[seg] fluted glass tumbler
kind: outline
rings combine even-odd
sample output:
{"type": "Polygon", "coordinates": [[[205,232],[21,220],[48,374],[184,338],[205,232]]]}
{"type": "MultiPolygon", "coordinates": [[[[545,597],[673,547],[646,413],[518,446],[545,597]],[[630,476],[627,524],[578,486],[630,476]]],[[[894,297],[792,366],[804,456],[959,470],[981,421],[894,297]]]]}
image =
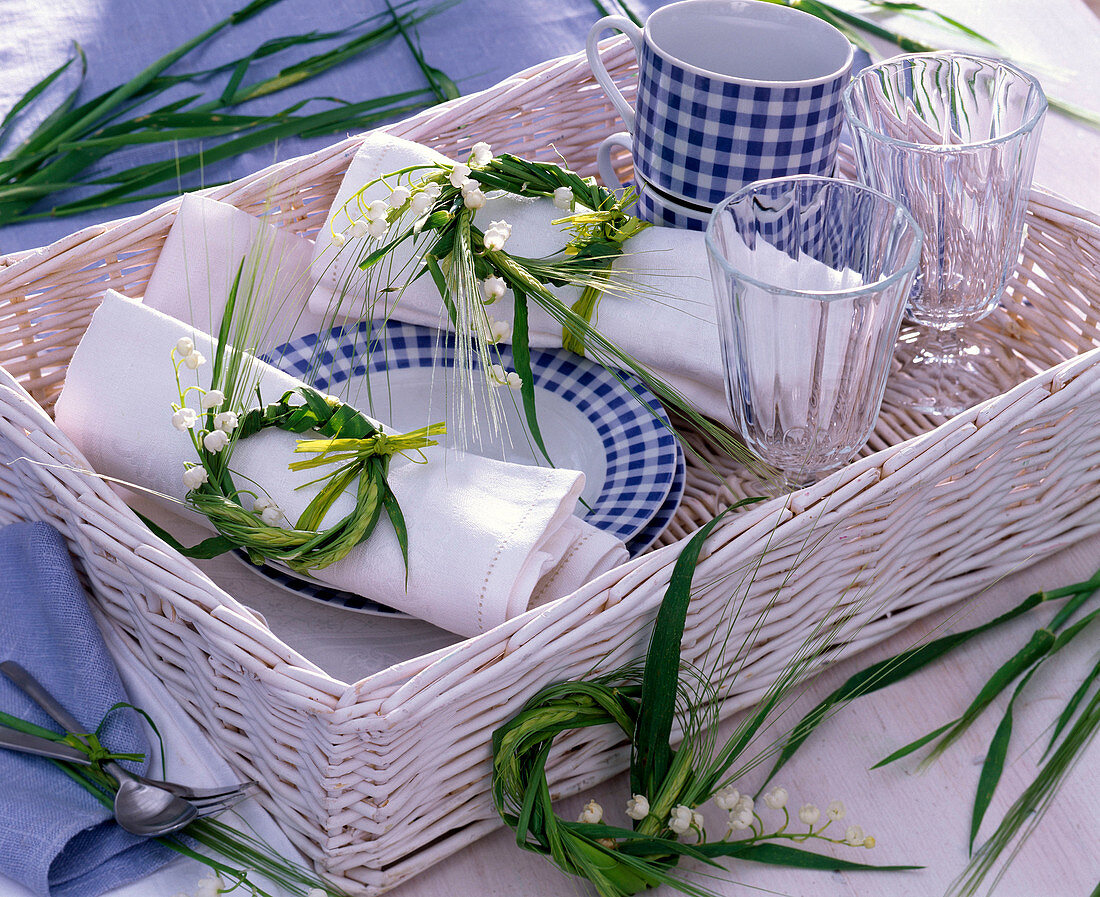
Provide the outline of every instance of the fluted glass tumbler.
{"type": "Polygon", "coordinates": [[[989,349],[962,327],[986,316],[996,307],[1018,260],[1024,236],[1024,220],[1047,101],[1036,78],[1006,63],[958,53],[932,53],[898,57],[864,69],[847,87],[843,100],[855,150],[860,180],[905,204],[926,235],[921,263],[909,304],[909,315],[921,328],[904,368],[916,385],[907,403],[911,408],[936,415],[952,415],[1000,391],[985,366],[995,363],[989,349]]]}
{"type": "Polygon", "coordinates": [[[774,494],[803,486],[844,465],[866,444],[876,422],[905,306],[920,257],[921,233],[910,214],[897,202],[863,185],[829,178],[802,176],[755,182],[726,199],[711,215],[706,233],[726,377],[727,396],[737,429],[749,448],[783,476],[770,487],[774,494]]]}

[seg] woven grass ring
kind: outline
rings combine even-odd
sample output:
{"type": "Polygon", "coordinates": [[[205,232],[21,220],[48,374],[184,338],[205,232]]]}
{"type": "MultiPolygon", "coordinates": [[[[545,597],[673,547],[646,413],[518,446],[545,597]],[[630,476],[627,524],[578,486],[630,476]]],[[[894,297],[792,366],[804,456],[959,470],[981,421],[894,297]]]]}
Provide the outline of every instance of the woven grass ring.
{"type": "Polygon", "coordinates": [[[696,853],[690,845],[680,844],[664,823],[687,783],[682,771],[687,765],[674,762],[664,783],[657,789],[649,815],[635,823],[634,830],[601,823],[571,822],[554,814],[545,768],[555,737],[571,730],[614,724],[633,743],[641,702],[641,669],[586,681],[570,681],[551,685],[534,696],[517,716],[494,732],[493,800],[503,820],[517,833],[518,846],[546,856],[565,872],[590,879],[602,897],[625,897],[669,881],[660,871],[675,866],[681,855],[696,853]]]}
{"type": "Polygon", "coordinates": [[[299,440],[295,453],[312,453],[316,457],[289,464],[291,471],[337,464],[292,528],[286,529],[262,522],[259,511],[243,507],[228,467],[228,455],[200,449],[200,456],[209,476],[208,481],[189,493],[188,501],[209,519],[218,532],[247,552],[254,563],[277,559],[301,574],[333,564],[370,536],[384,507],[396,531],[407,563],[407,531],[398,503],[387,481],[390,458],[395,452],[411,451],[437,444],[428,437],[445,431],[441,423],[406,434],[389,434],[353,407],[308,387],[299,387],[284,394],[278,401],[249,411],[240,420],[233,438],[240,441],[271,427],[298,434],[316,430],[324,439],[299,440]],[[318,529],[332,503],[357,480],[355,508],[330,528],[318,529]],[[296,395],[305,403],[291,404],[296,395]]]}

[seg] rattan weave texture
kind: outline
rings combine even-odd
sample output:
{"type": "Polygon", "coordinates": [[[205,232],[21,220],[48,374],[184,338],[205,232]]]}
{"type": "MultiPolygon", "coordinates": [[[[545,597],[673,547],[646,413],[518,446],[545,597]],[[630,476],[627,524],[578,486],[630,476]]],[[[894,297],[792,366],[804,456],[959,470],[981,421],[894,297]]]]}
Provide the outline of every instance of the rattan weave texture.
{"type": "MultiPolygon", "coordinates": [[[[108,486],[94,476],[49,416],[74,348],[105,288],[139,297],[179,205],[173,200],[137,217],[83,230],[49,247],[0,261],[0,520],[47,519],[66,535],[103,621],[124,637],[215,740],[239,773],[263,782],[263,802],[283,820],[294,843],[346,888],[376,894],[485,834],[496,824],[488,794],[491,733],[539,686],[639,655],[682,540],[746,487],[725,459],[691,463],[686,498],[658,548],[551,605],[450,649],[396,666],[356,683],[338,681],[278,640],[258,617],[151,535],[108,486]]],[[[1064,201],[1035,192],[1022,264],[1001,307],[981,324],[1003,349],[1002,395],[933,429],[934,421],[886,405],[866,455],[823,482],[781,500],[754,506],[725,521],[705,546],[684,642],[686,660],[714,659],[716,635],[725,632],[731,600],[741,606],[740,621],[717,667],[725,674],[723,714],[747,706],[812,635],[828,645],[827,660],[848,656],[1027,563],[1100,529],[1095,503],[1100,491],[1100,314],[1100,221],[1064,201]],[[736,653],[749,626],[760,626],[751,651],[736,653]]],[[[583,173],[595,171],[595,146],[619,123],[580,54],[534,67],[481,94],[454,101],[388,128],[454,155],[481,139],[503,150],[549,160],[561,155],[583,173]]],[[[307,234],[319,226],[359,141],[354,137],[319,153],[281,163],[208,194],[307,234]]],[[[563,739],[550,770],[556,794],[574,792],[622,768],[626,754],[611,734],[587,732],[563,739]]],[[[630,89],[633,50],[620,40],[604,45],[608,68],[630,89]]],[[[904,394],[906,384],[894,379],[890,395],[904,394]]]]}

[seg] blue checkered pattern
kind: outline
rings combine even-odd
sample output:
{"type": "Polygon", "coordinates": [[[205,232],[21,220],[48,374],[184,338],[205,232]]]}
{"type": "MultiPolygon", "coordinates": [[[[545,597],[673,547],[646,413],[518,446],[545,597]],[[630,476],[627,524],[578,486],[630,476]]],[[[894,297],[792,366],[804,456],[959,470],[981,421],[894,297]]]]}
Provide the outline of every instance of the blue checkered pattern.
{"type": "Polygon", "coordinates": [[[688,71],[660,56],[645,40],[641,51],[633,154],[636,169],[643,178],[668,193],[712,207],[745,184],[762,179],[800,173],[823,174],[833,166],[843,120],[841,97],[847,74],[827,82],[801,86],[751,86],[711,78],[688,71]]]}
{"type": "MultiPolygon", "coordinates": [[[[565,399],[585,415],[602,441],[606,455],[606,477],[584,520],[626,541],[638,537],[662,510],[683,460],[663,409],[646,387],[630,374],[620,374],[621,380],[598,365],[566,350],[531,350],[534,386],[565,399]]],[[[363,322],[299,338],[274,350],[265,360],[322,390],[335,391],[334,386],[351,377],[410,367],[454,367],[454,353],[452,336],[424,327],[393,321],[382,323],[363,322]]],[[[514,367],[511,348],[502,344],[499,361],[507,370],[514,367]]]]}
{"type": "Polygon", "coordinates": [[[677,464],[669,492],[661,507],[647,525],[625,544],[631,557],[636,556],[651,546],[663,532],[680,506],[686,487],[686,460],[682,449],[677,442],[677,464]]]}
{"type": "Polygon", "coordinates": [[[696,212],[678,204],[670,205],[657,196],[648,185],[640,185],[638,189],[638,194],[634,214],[642,220],[661,226],[700,231],[705,230],[709,215],[704,212],[696,212]]]}

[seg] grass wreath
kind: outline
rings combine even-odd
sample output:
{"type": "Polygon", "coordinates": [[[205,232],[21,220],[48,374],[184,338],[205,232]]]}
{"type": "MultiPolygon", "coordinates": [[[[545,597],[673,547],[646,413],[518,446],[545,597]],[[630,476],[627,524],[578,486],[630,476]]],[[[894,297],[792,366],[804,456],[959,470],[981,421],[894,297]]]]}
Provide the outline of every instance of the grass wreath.
{"type": "Polygon", "coordinates": [[[874,866],[823,855],[795,846],[809,840],[867,848],[875,845],[859,826],[849,826],[841,838],[824,832],[845,815],[842,803],[834,801],[824,814],[808,804],[798,811],[798,819],[809,831],[791,831],[786,790],[779,786],[762,797],[767,808],[782,813],[782,823],[769,829],[751,796],[737,791],[732,783],[757,760],[744,761],[746,753],[773,713],[800,682],[814,651],[807,651],[800,663],[790,665],[728,741],[719,746],[714,738],[719,696],[704,671],[682,667],[680,649],[693,575],[704,542],[725,511],[698,531],[680,553],[658,614],[645,660],[592,679],[551,684],[534,695],[517,715],[494,732],[492,794],[498,814],[515,833],[519,847],[545,856],[565,872],[588,879],[602,897],[625,897],[664,883],[694,896],[712,893],[671,873],[683,856],[714,866],[720,857],[830,871],[919,869],[915,866],[874,866]],[[633,827],[604,822],[602,807],[592,800],[575,823],[555,813],[545,770],[555,738],[571,730],[606,725],[615,726],[631,743],[630,785],[632,794],[625,806],[633,827]],[[701,807],[710,800],[729,814],[729,826],[723,839],[708,842],[701,807]],[[673,721],[679,715],[685,736],[677,749],[671,745],[673,721]]]}
{"type": "MultiPolygon", "coordinates": [[[[336,563],[371,535],[384,509],[393,527],[407,568],[409,539],[403,514],[387,479],[390,460],[394,453],[416,451],[438,444],[432,437],[446,432],[444,423],[433,424],[405,434],[386,433],[381,426],[350,405],[305,385],[286,391],[276,403],[262,404],[241,415],[227,409],[230,400],[220,389],[184,388],[180,382],[180,367],[196,369],[206,361],[185,336],[172,349],[180,402],[173,405],[173,425],[189,432],[200,461],[187,467],[182,478],[188,490],[186,502],[205,516],[220,534],[187,549],[150,521],[155,531],[188,557],[208,558],[236,548],[244,549],[255,564],[276,559],[301,574],[336,563]],[[249,490],[238,489],[229,466],[234,445],[270,427],[298,434],[316,432],[321,438],[299,440],[294,452],[315,455],[287,465],[293,471],[333,465],[337,467],[309,485],[325,482],[293,525],[273,502],[249,490]],[[355,485],[355,507],[332,526],[320,528],[336,498],[355,485]],[[199,391],[201,413],[187,406],[188,392],[199,391]],[[242,496],[252,497],[251,508],[242,503],[242,496]]],[[[212,380],[218,383],[221,365],[216,365],[212,380]]]]}

